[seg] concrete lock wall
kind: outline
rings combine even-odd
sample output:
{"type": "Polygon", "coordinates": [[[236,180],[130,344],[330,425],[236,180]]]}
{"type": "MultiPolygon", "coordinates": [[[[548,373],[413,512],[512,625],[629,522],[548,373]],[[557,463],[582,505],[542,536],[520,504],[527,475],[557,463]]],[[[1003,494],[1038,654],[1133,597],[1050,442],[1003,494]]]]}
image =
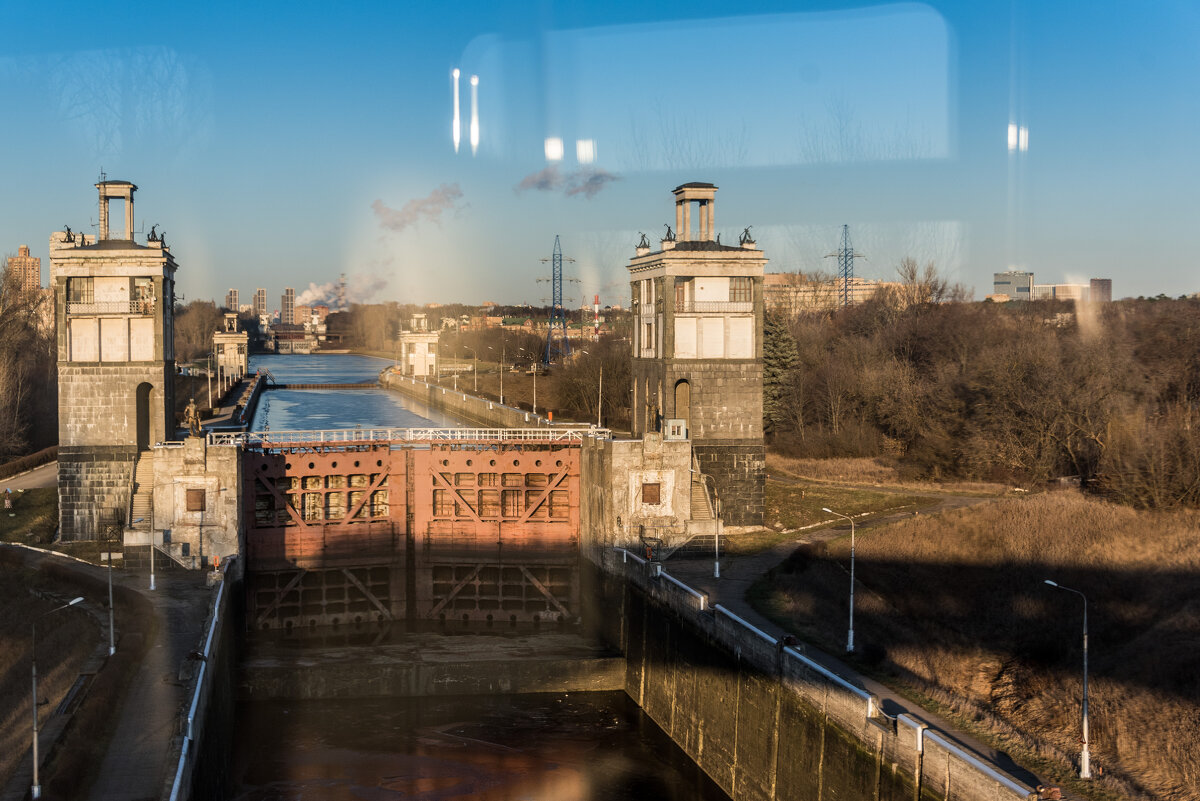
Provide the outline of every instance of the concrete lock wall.
{"type": "Polygon", "coordinates": [[[438,409],[480,426],[506,428],[527,428],[553,425],[545,418],[536,414],[477,397],[463,392],[428,384],[418,379],[402,375],[389,368],[380,374],[380,384],[384,387],[415,399],[434,409],[438,409]]]}
{"type": "Polygon", "coordinates": [[[597,567],[594,583],[600,607],[613,612],[598,621],[597,631],[626,655],[626,692],[735,801],[777,799],[801,801],[913,800],[1012,801],[1029,797],[1031,792],[907,714],[894,719],[881,714],[877,700],[808,660],[795,647],[785,647],[722,608],[707,609],[707,599],[679,584],[657,565],[615,550],[589,552],[597,567]]]}

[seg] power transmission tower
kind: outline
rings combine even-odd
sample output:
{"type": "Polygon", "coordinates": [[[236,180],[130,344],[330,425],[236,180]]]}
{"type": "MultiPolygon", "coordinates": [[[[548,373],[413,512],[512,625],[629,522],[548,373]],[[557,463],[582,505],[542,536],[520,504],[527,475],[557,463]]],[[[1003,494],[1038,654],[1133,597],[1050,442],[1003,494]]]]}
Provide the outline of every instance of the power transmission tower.
{"type": "Polygon", "coordinates": [[[854,258],[867,258],[862,254],[854,251],[850,239],[848,225],[843,225],[841,248],[836,252],[826,255],[825,258],[838,258],[839,298],[840,305],[847,307],[850,303],[850,283],[854,276],[854,258]]]}
{"type": "MultiPolygon", "coordinates": [[[[552,312],[542,364],[548,369],[555,357],[570,355],[569,340],[566,325],[566,318],[563,302],[563,257],[559,238],[556,234],[552,258],[540,260],[544,263],[548,261],[552,263],[552,274],[550,280],[552,287],[552,312]]],[[[574,263],[574,259],[567,257],[566,261],[574,263]]],[[[548,279],[537,279],[543,281],[548,279]]]]}

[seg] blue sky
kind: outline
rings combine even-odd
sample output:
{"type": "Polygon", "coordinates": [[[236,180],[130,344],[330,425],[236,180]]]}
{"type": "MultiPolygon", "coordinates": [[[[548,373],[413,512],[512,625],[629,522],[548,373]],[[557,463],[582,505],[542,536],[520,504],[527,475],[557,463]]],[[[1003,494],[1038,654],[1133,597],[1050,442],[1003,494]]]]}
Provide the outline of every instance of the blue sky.
{"type": "Polygon", "coordinates": [[[830,269],[843,222],[851,226],[862,276],[888,279],[905,255],[934,263],[983,297],[997,269],[1030,268],[1042,283],[1112,277],[1115,296],[1197,292],[1199,162],[1194,142],[1200,114],[1200,10],[1189,2],[748,3],[193,4],[38,4],[0,0],[0,95],[3,111],[0,158],[7,191],[0,195],[0,253],[26,243],[45,258],[48,234],[66,224],[85,231],[96,218],[94,183],[100,173],[138,183],[137,218],[143,232],[157,222],[180,262],[179,287],[185,298],[222,298],[226,289],[266,287],[273,308],[285,286],[323,285],[344,272],[356,300],[535,302],[549,295],[546,264],[556,233],[570,258],[568,297],[626,303],[625,264],[641,231],[656,240],[673,216],[670,188],[695,179],[720,185],[715,222],[725,242],[750,224],[774,271],[830,269]],[[456,154],[451,139],[452,71],[461,69],[462,142],[456,154]],[[469,75],[479,75],[479,147],[471,154],[469,75]],[[1008,151],[1009,124],[1028,129],[1028,150],[1008,151]],[[562,140],[562,160],[547,161],[546,139],[562,140]]]}

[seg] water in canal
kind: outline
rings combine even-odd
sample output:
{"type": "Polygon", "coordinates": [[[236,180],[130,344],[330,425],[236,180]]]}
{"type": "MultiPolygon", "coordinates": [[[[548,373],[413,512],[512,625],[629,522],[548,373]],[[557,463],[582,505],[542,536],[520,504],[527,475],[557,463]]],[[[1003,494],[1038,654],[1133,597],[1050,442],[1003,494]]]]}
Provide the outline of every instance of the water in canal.
{"type": "Polygon", "coordinates": [[[728,798],[622,693],[577,693],[495,697],[306,702],[257,702],[243,706],[234,753],[239,755],[234,766],[237,801],[295,801],[317,799],[332,801],[448,800],[455,799],[578,801],[665,799],[704,801],[728,798]]]}
{"type": "MultiPolygon", "coordinates": [[[[253,430],[312,430],[362,427],[434,427],[457,426],[458,422],[411,399],[383,389],[360,390],[271,390],[264,393],[257,408],[252,425],[253,430]]],[[[368,383],[377,380],[380,371],[391,365],[391,361],[372,357],[344,354],[323,355],[258,355],[250,358],[250,370],[267,369],[280,384],[368,383]]]]}
{"type": "MultiPolygon", "coordinates": [[[[728,798],[624,693],[551,693],[539,695],[310,701],[240,702],[236,729],[233,798],[242,801],[359,801],[485,799],[492,801],[619,801],[639,799],[706,801],[728,798]]],[[[455,425],[454,421],[385,390],[307,391],[272,390],[264,394],[254,421],[254,429],[297,430],[379,426],[408,427],[455,425]]],[[[373,381],[388,361],[348,355],[253,356],[250,368],[266,367],[280,383],[352,383],[373,381]]]]}

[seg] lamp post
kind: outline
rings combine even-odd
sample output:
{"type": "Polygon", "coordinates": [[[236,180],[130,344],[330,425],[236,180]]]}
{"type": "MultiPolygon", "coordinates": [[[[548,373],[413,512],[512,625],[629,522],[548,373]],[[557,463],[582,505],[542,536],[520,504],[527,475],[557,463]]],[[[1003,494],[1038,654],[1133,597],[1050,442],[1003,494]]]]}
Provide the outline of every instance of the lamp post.
{"type": "Polygon", "coordinates": [[[1092,779],[1090,763],[1088,713],[1088,635],[1087,612],[1087,598],[1082,592],[1059,584],[1047,578],[1044,583],[1053,587],[1079,595],[1083,600],[1083,686],[1082,709],[1082,743],[1079,775],[1081,779],[1092,779]]]}
{"type": "Polygon", "coordinates": [[[473,357],[473,376],[474,380],[473,385],[473,392],[478,395],[477,368],[478,359],[476,350],[468,346],[461,346],[472,353],[473,357]]]}
{"type": "Polygon", "coordinates": [[[31,797],[38,800],[41,796],[41,787],[39,779],[39,751],[38,734],[39,730],[36,655],[36,626],[40,620],[53,613],[77,604],[83,601],[83,597],[78,597],[35,618],[32,624],[31,652],[32,674],[32,699],[33,703],[32,712],[32,750],[33,774],[31,790],[31,797]]]}
{"type": "Polygon", "coordinates": [[[855,524],[853,518],[823,507],[822,511],[838,516],[849,521],[851,526],[851,535],[852,539],[851,548],[850,573],[849,616],[848,636],[846,650],[848,654],[854,652],[854,595],[855,573],[855,524]]]}
{"type": "MultiPolygon", "coordinates": [[[[506,357],[505,352],[506,344],[502,341],[501,351],[500,372],[500,397],[499,401],[503,407],[505,402],[504,393],[504,378],[506,357]]],[[[494,347],[488,345],[488,350],[492,350],[494,353],[494,347]]]]}

